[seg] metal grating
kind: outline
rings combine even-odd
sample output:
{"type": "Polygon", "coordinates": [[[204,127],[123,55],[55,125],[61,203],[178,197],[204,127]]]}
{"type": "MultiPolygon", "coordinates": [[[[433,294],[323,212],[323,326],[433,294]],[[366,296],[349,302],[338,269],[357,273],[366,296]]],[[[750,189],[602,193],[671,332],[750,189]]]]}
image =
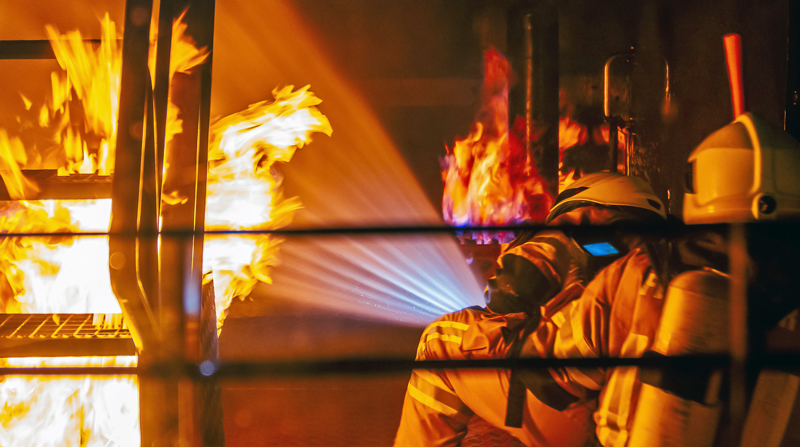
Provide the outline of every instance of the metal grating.
{"type": "Polygon", "coordinates": [[[17,357],[66,357],[136,355],[137,351],[130,333],[122,319],[121,314],[105,315],[101,314],[0,314],[0,358],[17,357]]]}
{"type": "Polygon", "coordinates": [[[9,338],[84,338],[100,338],[104,339],[113,338],[130,338],[130,333],[124,326],[121,317],[109,318],[92,314],[0,314],[0,337],[9,338]]]}

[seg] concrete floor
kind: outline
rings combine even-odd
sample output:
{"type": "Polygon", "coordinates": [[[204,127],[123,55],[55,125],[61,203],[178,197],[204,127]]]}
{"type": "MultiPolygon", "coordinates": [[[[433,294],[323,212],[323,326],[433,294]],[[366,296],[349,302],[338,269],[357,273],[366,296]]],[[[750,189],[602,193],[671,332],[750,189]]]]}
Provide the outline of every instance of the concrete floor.
{"type": "Polygon", "coordinates": [[[355,447],[391,446],[399,423],[403,398],[408,379],[404,373],[402,376],[388,376],[372,377],[366,376],[332,377],[313,379],[231,382],[223,385],[222,398],[226,447],[247,446],[344,446],[355,447]]]}
{"type": "MultiPolygon", "coordinates": [[[[317,378],[270,378],[226,381],[222,383],[222,397],[225,438],[227,447],[242,446],[391,446],[398,425],[409,374],[403,372],[375,375],[322,376],[317,378]]],[[[220,340],[221,360],[234,361],[284,361],[320,359],[386,357],[413,359],[422,328],[396,326],[326,315],[294,306],[285,306],[274,316],[250,318],[232,318],[226,321],[220,340]]]]}

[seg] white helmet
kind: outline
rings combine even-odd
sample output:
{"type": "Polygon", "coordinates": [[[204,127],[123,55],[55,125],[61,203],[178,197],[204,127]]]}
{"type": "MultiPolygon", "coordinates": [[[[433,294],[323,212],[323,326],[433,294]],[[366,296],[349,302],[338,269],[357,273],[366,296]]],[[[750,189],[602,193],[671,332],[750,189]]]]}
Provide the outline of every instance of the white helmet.
{"type": "Polygon", "coordinates": [[[785,218],[800,217],[800,144],[785,132],[750,112],[739,116],[736,120],[708,136],[689,156],[683,210],[683,220],[688,224],[739,222],[785,218]]]}
{"type": "Polygon", "coordinates": [[[581,206],[594,205],[600,205],[608,207],[615,207],[646,218],[659,216],[663,219],[666,219],[665,207],[646,181],[638,177],[609,172],[602,172],[584,175],[559,194],[554,205],[547,218],[547,223],[559,215],[581,206]]]}

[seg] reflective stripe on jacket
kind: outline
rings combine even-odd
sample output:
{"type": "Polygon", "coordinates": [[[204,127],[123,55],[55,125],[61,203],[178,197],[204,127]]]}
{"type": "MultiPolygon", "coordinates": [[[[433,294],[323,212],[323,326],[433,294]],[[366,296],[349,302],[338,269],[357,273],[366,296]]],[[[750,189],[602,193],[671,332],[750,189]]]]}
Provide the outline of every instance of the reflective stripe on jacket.
{"type": "MultiPolygon", "coordinates": [[[[451,370],[415,370],[408,385],[399,427],[394,445],[400,447],[458,446],[467,433],[468,422],[473,413],[495,427],[502,428],[528,446],[535,447],[556,446],[581,447],[594,429],[590,417],[593,407],[582,403],[563,411],[554,410],[538,400],[533,394],[528,392],[522,427],[517,429],[504,427],[509,381],[509,371],[490,369],[455,369],[451,370]]],[[[417,352],[417,360],[476,359],[506,357],[513,343],[519,336],[526,319],[523,313],[500,315],[482,308],[473,307],[441,317],[427,327],[422,335],[417,352]]]]}
{"type": "MultiPolygon", "coordinates": [[[[649,349],[659,323],[664,293],[648,257],[642,250],[636,249],[600,272],[588,286],[580,298],[571,302],[541,324],[532,340],[538,355],[562,358],[613,357],[640,357],[649,349]]],[[[637,368],[626,367],[607,370],[599,369],[560,368],[551,371],[552,376],[568,391],[577,397],[593,396],[600,390],[598,407],[594,414],[597,438],[606,447],[620,447],[626,445],[636,406],[640,385],[637,368]]]]}

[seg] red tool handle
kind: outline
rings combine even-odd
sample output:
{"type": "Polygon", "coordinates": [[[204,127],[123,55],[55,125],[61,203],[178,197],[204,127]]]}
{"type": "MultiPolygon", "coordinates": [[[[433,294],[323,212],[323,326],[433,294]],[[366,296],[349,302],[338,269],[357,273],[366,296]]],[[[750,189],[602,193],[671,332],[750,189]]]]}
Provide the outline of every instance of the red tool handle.
{"type": "Polygon", "coordinates": [[[742,74],[741,49],[741,36],[738,34],[726,34],[723,38],[728,72],[730,84],[734,119],[745,112],[743,78],[742,74]]]}

